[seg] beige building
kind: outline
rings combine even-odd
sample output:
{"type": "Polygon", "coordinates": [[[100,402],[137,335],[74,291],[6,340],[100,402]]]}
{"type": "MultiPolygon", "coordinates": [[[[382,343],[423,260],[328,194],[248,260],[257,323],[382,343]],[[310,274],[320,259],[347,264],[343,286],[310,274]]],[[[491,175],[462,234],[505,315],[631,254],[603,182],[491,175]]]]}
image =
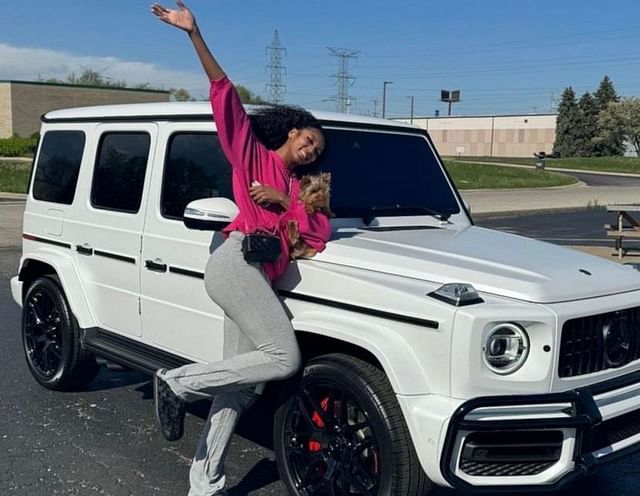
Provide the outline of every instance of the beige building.
{"type": "MultiPolygon", "coordinates": [[[[490,116],[466,117],[462,116],[450,117],[414,118],[412,123],[428,131],[439,153],[444,156],[526,157],[530,157],[541,151],[551,154],[555,138],[557,114],[533,114],[527,115],[490,116]]],[[[408,123],[410,119],[397,119],[408,123]]]]}
{"type": "Polygon", "coordinates": [[[52,110],[73,107],[114,104],[156,102],[169,101],[170,95],[169,91],[87,86],[18,81],[0,81],[0,138],[6,138],[15,135],[26,137],[40,130],[40,115],[52,110]]]}

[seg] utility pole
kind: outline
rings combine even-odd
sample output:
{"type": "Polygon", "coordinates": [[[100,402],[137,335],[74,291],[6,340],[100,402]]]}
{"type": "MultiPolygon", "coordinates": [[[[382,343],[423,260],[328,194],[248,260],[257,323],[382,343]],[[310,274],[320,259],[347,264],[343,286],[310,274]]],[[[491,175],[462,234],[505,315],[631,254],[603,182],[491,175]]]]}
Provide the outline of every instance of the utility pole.
{"type": "Polygon", "coordinates": [[[383,83],[383,87],[382,108],[382,118],[386,118],[386,88],[388,84],[392,84],[394,82],[390,81],[384,81],[383,83]]]}
{"type": "Polygon", "coordinates": [[[274,37],[272,44],[266,47],[267,52],[270,56],[270,63],[266,66],[270,73],[270,82],[266,84],[268,95],[268,101],[274,104],[280,104],[285,100],[283,95],[286,91],[286,87],[283,83],[282,76],[286,72],[286,68],[282,64],[283,54],[286,54],[286,50],[282,45],[279,38],[278,30],[275,30],[274,37]]]}
{"type": "Polygon", "coordinates": [[[348,112],[355,98],[349,96],[348,91],[349,87],[355,83],[356,78],[349,73],[349,59],[356,59],[357,50],[327,47],[331,54],[339,58],[339,68],[338,73],[334,75],[338,89],[338,93],[328,100],[337,102],[337,110],[340,112],[348,112]]]}
{"type": "Polygon", "coordinates": [[[378,99],[373,99],[374,109],[373,113],[373,117],[377,117],[377,111],[378,99]]]}
{"type": "Polygon", "coordinates": [[[414,96],[407,96],[407,98],[409,98],[411,103],[410,112],[410,123],[413,124],[414,114],[414,96]]]}

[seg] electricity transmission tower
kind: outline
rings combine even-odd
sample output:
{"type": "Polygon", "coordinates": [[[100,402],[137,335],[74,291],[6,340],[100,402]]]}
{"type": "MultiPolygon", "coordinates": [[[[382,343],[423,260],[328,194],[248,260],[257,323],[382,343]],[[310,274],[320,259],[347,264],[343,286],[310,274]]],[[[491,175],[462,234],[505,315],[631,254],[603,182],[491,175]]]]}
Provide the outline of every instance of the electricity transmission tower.
{"type": "Polygon", "coordinates": [[[270,82],[266,84],[268,95],[268,100],[270,103],[277,104],[283,103],[284,99],[284,94],[286,91],[286,87],[283,83],[283,74],[287,72],[282,63],[283,55],[286,54],[286,50],[282,45],[280,41],[278,31],[275,29],[274,38],[271,45],[267,46],[267,52],[270,56],[270,63],[266,66],[270,73],[270,82]]]}
{"type": "Polygon", "coordinates": [[[331,54],[339,58],[339,71],[332,77],[336,78],[336,83],[338,87],[338,93],[328,100],[336,102],[338,111],[349,113],[350,107],[355,99],[349,97],[348,90],[355,82],[356,78],[350,75],[349,70],[349,59],[355,59],[359,50],[344,49],[327,47],[331,54]]]}
{"type": "Polygon", "coordinates": [[[374,97],[373,101],[374,107],[373,113],[373,117],[378,117],[377,109],[378,107],[378,99],[375,99],[374,97]]]}

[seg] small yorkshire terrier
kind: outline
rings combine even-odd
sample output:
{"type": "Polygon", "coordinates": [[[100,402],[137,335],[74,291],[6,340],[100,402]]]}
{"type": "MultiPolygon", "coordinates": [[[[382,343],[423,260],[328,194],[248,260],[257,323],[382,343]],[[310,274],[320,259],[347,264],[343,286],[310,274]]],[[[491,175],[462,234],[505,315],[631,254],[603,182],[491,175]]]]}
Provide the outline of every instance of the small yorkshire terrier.
{"type": "MultiPolygon", "coordinates": [[[[330,190],[331,174],[324,172],[316,175],[305,175],[300,180],[300,188],[299,199],[304,203],[306,212],[309,213],[319,212],[331,217],[335,216],[330,209],[330,190]]],[[[302,257],[312,257],[318,252],[306,244],[299,236],[299,227],[297,221],[293,220],[287,221],[287,232],[290,249],[290,256],[291,260],[302,257]]]]}

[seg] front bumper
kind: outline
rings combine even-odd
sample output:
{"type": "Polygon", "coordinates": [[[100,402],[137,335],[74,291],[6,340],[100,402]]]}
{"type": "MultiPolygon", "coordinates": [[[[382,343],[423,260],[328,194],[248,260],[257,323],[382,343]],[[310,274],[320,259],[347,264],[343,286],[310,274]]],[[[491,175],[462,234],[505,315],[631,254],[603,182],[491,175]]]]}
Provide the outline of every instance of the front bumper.
{"type": "Polygon", "coordinates": [[[459,406],[450,420],[440,460],[441,474],[451,486],[469,492],[492,493],[555,491],[583,476],[602,464],[624,456],[640,448],[640,371],[615,379],[566,392],[553,394],[483,397],[470,400],[459,406]]]}

